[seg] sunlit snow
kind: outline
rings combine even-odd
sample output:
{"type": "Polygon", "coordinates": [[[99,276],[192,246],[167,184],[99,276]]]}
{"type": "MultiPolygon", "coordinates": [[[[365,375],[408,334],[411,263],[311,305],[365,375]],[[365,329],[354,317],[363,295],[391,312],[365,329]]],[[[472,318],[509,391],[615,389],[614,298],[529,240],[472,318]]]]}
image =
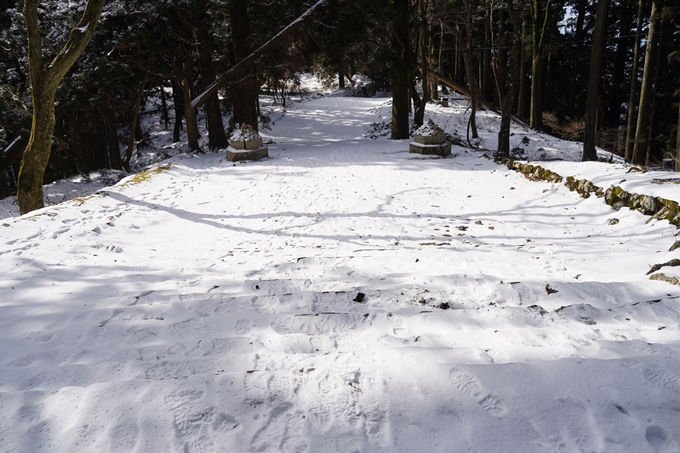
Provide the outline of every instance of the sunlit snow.
{"type": "MultiPolygon", "coordinates": [[[[680,257],[680,249],[670,253],[678,228],[626,209],[615,211],[596,196],[584,199],[561,184],[533,182],[484,156],[495,145],[498,117],[481,112],[479,150],[453,146],[450,158],[437,159],[408,153],[408,141],[363,138],[372,123],[390,118],[388,98],[325,97],[305,100],[285,109],[271,105],[272,131],[261,131],[271,157],[258,162],[230,163],[222,153],[192,155],[180,152],[147,173],[128,176],[117,184],[22,217],[12,217],[11,206],[1,222],[0,271],[0,450],[11,452],[571,452],[671,452],[680,450],[680,288],[647,277],[650,266],[680,257]]],[[[559,173],[616,183],[625,178],[639,193],[647,189],[680,202],[677,185],[651,185],[652,174],[629,174],[622,164],[553,161],[540,163],[559,173]]],[[[516,127],[512,146],[529,136],[526,157],[579,159],[580,146],[516,127]]],[[[428,116],[447,132],[465,137],[465,104],[456,100],[451,107],[429,106],[428,116]]]]}

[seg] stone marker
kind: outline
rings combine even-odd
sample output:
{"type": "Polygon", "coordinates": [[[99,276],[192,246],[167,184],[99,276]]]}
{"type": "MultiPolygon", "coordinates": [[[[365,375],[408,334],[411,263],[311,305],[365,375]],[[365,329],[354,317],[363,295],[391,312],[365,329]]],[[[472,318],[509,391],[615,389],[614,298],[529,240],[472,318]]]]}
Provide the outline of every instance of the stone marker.
{"type": "Polygon", "coordinates": [[[440,128],[430,119],[428,122],[416,130],[413,137],[414,141],[409,144],[409,152],[427,155],[438,155],[444,157],[451,154],[451,145],[447,140],[445,132],[440,128]]]}
{"type": "Polygon", "coordinates": [[[227,160],[233,162],[237,161],[252,160],[256,161],[263,158],[268,157],[268,148],[263,145],[263,141],[255,129],[248,125],[243,123],[240,128],[233,132],[229,139],[230,146],[227,148],[226,153],[227,160]]]}

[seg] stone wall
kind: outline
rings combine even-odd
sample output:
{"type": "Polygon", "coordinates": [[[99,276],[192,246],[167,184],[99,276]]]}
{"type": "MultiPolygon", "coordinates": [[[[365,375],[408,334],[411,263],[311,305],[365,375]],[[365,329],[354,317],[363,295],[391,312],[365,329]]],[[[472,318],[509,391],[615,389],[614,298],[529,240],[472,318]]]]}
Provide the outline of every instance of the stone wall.
{"type": "MultiPolygon", "coordinates": [[[[577,179],[572,176],[564,178],[558,174],[539,166],[501,158],[500,163],[506,164],[508,168],[524,174],[528,179],[536,181],[563,182],[572,191],[576,191],[584,198],[589,198],[593,193],[596,197],[603,198],[606,203],[616,210],[626,207],[640,212],[651,217],[650,219],[665,219],[675,226],[680,228],[680,215],[678,202],[658,197],[627,192],[619,186],[612,185],[606,190],[585,179],[577,179]]],[[[680,260],[676,259],[653,266],[648,274],[653,273],[649,278],[653,280],[657,280],[680,286],[680,279],[673,276],[668,276],[660,272],[654,273],[663,267],[680,266],[680,260]]],[[[680,241],[676,241],[669,251],[680,248],[680,241]]]]}
{"type": "Polygon", "coordinates": [[[549,170],[539,166],[503,158],[502,163],[506,164],[509,169],[522,173],[529,179],[537,181],[562,182],[572,191],[576,191],[584,198],[588,198],[593,194],[599,198],[603,198],[606,203],[616,210],[626,207],[638,211],[655,219],[667,220],[676,227],[680,227],[680,208],[678,202],[648,195],[630,193],[618,186],[613,185],[606,189],[597,186],[585,179],[577,179],[572,176],[565,178],[549,170]]]}

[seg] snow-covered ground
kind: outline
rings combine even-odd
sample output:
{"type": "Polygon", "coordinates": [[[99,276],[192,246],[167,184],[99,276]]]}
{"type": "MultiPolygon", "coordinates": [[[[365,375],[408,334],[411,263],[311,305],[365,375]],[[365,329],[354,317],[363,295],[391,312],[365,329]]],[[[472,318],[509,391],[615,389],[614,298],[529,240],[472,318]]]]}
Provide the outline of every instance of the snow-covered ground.
{"type": "MultiPolygon", "coordinates": [[[[680,287],[647,279],[650,266],[680,257],[680,250],[667,252],[676,240],[677,228],[626,209],[616,212],[595,196],[584,200],[561,184],[533,182],[474,151],[454,146],[451,158],[434,159],[408,153],[408,141],[363,138],[371,124],[389,117],[389,99],[324,97],[273,112],[268,160],[231,164],[220,154],[177,154],[151,172],[130,176],[113,187],[21,217],[5,217],[0,223],[0,274],[0,451],[7,452],[532,452],[680,452],[680,287]]],[[[527,156],[578,160],[579,146],[517,128],[512,146],[528,135],[527,156]]],[[[464,135],[463,104],[447,108],[432,106],[428,113],[446,132],[464,135]]],[[[609,172],[613,181],[632,177],[622,165],[549,162],[598,177],[609,172]]],[[[481,114],[479,147],[494,149],[497,117],[481,114]]],[[[637,183],[638,193],[651,184],[637,183]]]]}

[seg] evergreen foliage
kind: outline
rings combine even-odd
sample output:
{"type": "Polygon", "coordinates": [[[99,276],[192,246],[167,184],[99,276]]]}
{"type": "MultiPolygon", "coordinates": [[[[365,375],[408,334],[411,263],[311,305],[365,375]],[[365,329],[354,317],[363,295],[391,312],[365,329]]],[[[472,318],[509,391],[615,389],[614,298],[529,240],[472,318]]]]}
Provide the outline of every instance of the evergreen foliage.
{"type": "MultiPolygon", "coordinates": [[[[536,127],[568,139],[584,139],[579,127],[586,115],[589,70],[597,3],[593,0],[326,0],[310,21],[255,61],[246,76],[238,77],[221,87],[221,102],[215,97],[197,112],[207,119],[210,147],[224,147],[226,136],[220,113],[232,109],[235,116],[243,115],[244,104],[255,113],[244,114],[257,127],[257,95],[262,87],[278,97],[299,71],[314,71],[343,88],[357,72],[369,76],[379,90],[394,91],[393,138],[408,137],[408,118],[404,117],[410,97],[419,124],[426,101],[437,96],[437,81],[428,75],[430,70],[466,88],[480,99],[475,108],[492,103],[536,127]],[[510,87],[517,91],[510,107],[502,104],[510,87]],[[512,87],[513,70],[517,78],[512,87]]],[[[138,114],[147,109],[150,96],[175,101],[175,113],[164,111],[158,114],[179,139],[179,129],[194,125],[196,112],[185,106],[220,75],[271,38],[317,2],[311,0],[251,1],[211,0],[111,0],[106,3],[92,41],[63,80],[56,93],[54,139],[44,182],[100,168],[123,168],[134,150],[141,152],[149,137],[139,128],[138,114]]],[[[643,2],[641,43],[636,72],[632,73],[639,2],[611,0],[606,22],[599,93],[591,114],[596,120],[596,144],[624,156],[629,112],[643,129],[631,133],[645,148],[638,149],[637,162],[654,163],[678,155],[678,105],[680,29],[680,9],[669,1],[653,1],[659,12],[654,41],[647,38],[652,2],[643,2]],[[644,98],[645,105],[628,107],[632,81],[635,102],[639,99],[641,82],[646,75],[652,95],[644,98]],[[644,68],[650,42],[655,45],[653,59],[644,68]]],[[[0,0],[0,146],[4,147],[32,124],[31,88],[28,79],[28,43],[19,0],[0,0]]],[[[43,0],[38,7],[44,61],[50,61],[60,52],[82,13],[85,1],[43,0]]],[[[205,132],[195,128],[194,139],[205,132]]]]}

